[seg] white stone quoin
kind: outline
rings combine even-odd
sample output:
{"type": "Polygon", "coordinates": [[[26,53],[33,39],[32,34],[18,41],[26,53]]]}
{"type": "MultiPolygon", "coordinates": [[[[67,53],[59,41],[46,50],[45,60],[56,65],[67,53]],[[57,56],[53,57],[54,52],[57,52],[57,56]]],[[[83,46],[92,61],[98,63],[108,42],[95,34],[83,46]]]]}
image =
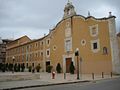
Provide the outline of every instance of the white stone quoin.
{"type": "Polygon", "coordinates": [[[111,47],[112,64],[112,67],[113,73],[118,74],[120,74],[120,60],[119,53],[118,44],[116,32],[115,19],[115,17],[110,17],[110,19],[108,19],[109,27],[110,43],[111,47]]]}

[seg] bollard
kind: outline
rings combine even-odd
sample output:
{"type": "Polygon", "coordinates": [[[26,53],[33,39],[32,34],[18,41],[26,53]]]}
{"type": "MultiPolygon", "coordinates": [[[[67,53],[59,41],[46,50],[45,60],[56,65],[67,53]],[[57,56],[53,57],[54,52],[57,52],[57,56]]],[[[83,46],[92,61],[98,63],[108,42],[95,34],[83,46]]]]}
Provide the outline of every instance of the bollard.
{"type": "Polygon", "coordinates": [[[92,78],[94,81],[94,73],[92,73],[92,78]]]}
{"type": "Polygon", "coordinates": [[[102,72],[102,78],[104,78],[104,72],[102,72]]]}
{"type": "Polygon", "coordinates": [[[53,70],[52,75],[52,79],[55,79],[55,72],[53,70]]]}
{"type": "Polygon", "coordinates": [[[111,73],[111,79],[112,77],[112,71],[111,73]]]}
{"type": "Polygon", "coordinates": [[[64,79],[66,79],[66,73],[64,73],[64,79]]]}

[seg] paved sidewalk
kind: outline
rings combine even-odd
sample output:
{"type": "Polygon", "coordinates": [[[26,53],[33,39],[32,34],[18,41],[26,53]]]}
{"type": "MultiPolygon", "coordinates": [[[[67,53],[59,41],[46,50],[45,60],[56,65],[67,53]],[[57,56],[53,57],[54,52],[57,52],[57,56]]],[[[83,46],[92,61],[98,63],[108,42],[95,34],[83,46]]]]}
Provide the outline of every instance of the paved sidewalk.
{"type": "MultiPolygon", "coordinates": [[[[14,89],[28,87],[40,86],[55,85],[69,83],[83,82],[87,82],[92,80],[92,75],[90,74],[83,74],[81,79],[81,77],[80,76],[80,80],[78,80],[76,79],[77,75],[76,74],[72,75],[70,74],[66,74],[66,79],[64,79],[64,74],[56,74],[55,79],[52,79],[51,73],[33,73],[35,74],[24,72],[26,73],[13,73],[15,74],[7,73],[3,73],[1,74],[0,72],[0,78],[5,76],[9,76],[8,77],[19,75],[18,76],[22,75],[20,76],[26,76],[26,77],[30,75],[33,75],[38,74],[36,75],[40,77],[38,78],[33,78],[30,80],[25,80],[25,79],[23,80],[19,79],[21,80],[7,81],[0,81],[0,89],[12,89],[10,88],[14,89]]],[[[103,79],[101,75],[95,75],[95,80],[108,79],[112,77],[109,75],[104,75],[104,77],[103,79]]],[[[115,77],[119,77],[117,76],[113,76],[113,78],[115,77]]]]}

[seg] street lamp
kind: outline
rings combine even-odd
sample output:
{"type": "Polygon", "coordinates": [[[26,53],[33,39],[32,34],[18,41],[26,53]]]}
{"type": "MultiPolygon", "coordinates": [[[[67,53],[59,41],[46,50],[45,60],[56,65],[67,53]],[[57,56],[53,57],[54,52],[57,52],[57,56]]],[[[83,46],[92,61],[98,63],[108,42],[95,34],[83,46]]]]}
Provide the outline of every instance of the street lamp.
{"type": "Polygon", "coordinates": [[[79,77],[79,48],[76,48],[75,55],[77,58],[77,79],[81,79],[79,77]]]}
{"type": "Polygon", "coordinates": [[[14,56],[12,57],[13,63],[13,69],[12,73],[14,73],[14,65],[15,57],[14,56]]]}
{"type": "Polygon", "coordinates": [[[80,77],[82,80],[82,57],[80,57],[80,77]]]}

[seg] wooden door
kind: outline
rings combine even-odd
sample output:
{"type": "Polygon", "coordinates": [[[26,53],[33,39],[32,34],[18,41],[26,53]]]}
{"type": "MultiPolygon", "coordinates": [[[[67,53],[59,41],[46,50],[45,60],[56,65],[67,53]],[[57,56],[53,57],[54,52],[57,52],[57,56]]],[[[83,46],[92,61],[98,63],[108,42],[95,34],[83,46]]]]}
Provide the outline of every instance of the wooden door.
{"type": "Polygon", "coordinates": [[[72,60],[72,58],[66,58],[66,73],[69,73],[70,72],[69,68],[72,60]]]}

